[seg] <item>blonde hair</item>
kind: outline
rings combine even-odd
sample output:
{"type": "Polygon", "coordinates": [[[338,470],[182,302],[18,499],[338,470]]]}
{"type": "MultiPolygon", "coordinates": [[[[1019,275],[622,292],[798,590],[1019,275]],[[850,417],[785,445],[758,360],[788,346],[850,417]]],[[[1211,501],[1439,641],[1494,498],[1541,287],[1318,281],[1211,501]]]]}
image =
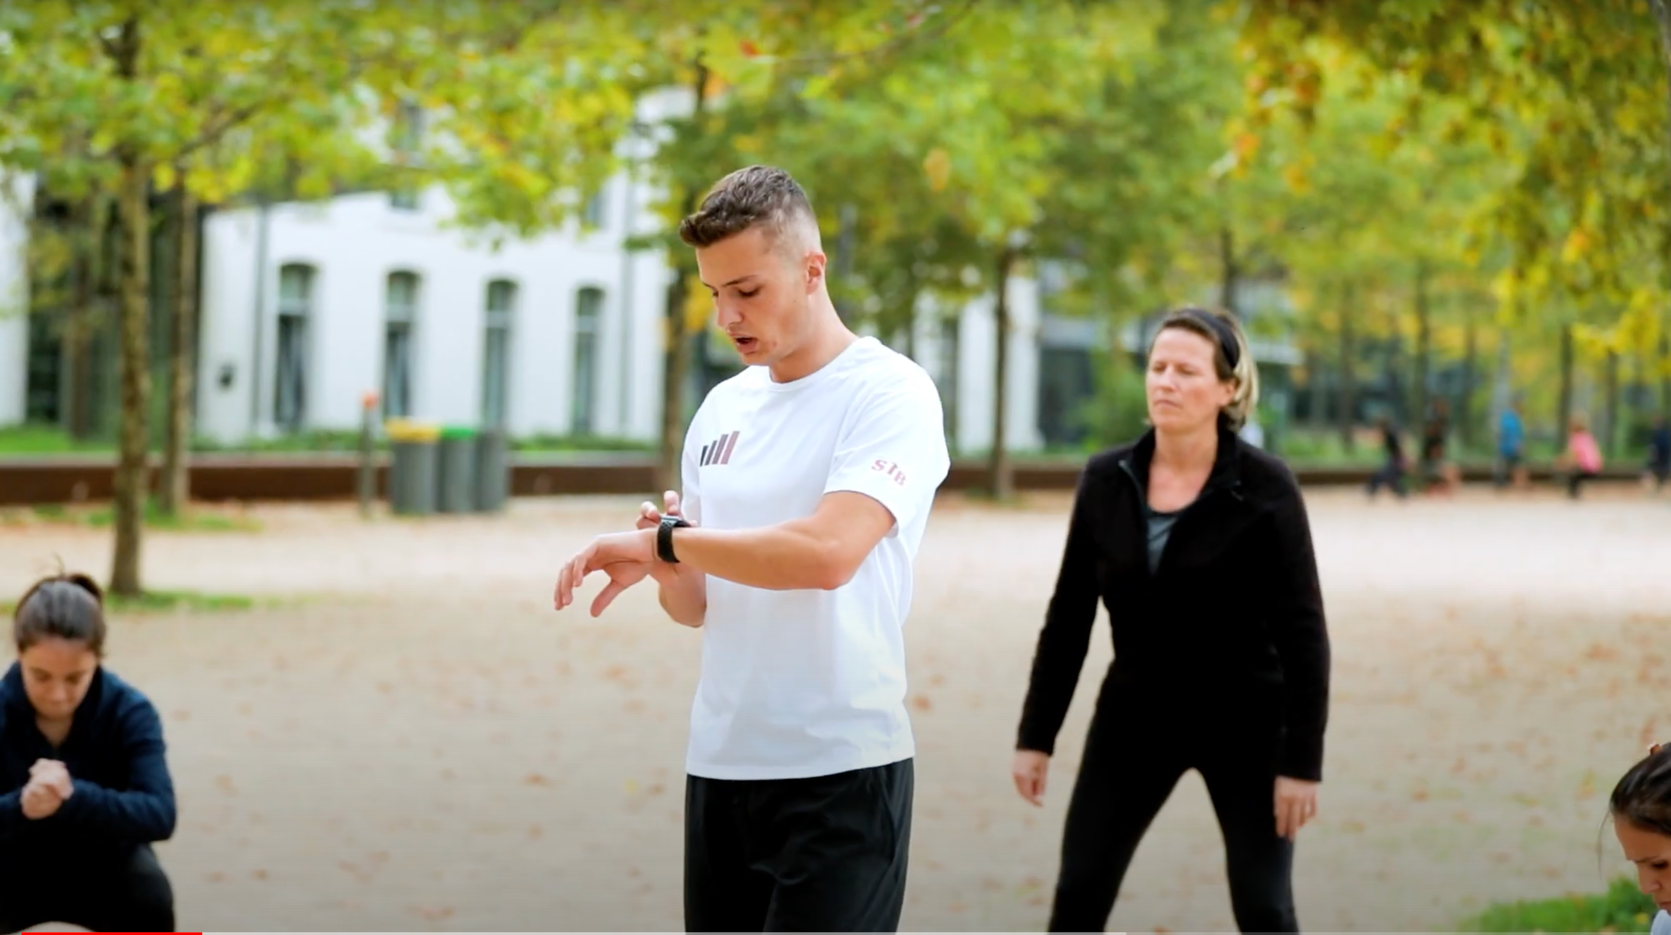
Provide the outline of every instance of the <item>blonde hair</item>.
{"type": "Polygon", "coordinates": [[[1194,306],[1184,306],[1170,312],[1155,332],[1156,336],[1170,328],[1179,328],[1200,335],[1215,347],[1214,360],[1215,373],[1220,380],[1235,382],[1236,389],[1230,401],[1221,410],[1233,430],[1240,430],[1254,413],[1259,397],[1258,372],[1244,332],[1235,317],[1225,312],[1209,310],[1194,306]],[[1226,347],[1226,340],[1234,346],[1234,364],[1226,347]]]}

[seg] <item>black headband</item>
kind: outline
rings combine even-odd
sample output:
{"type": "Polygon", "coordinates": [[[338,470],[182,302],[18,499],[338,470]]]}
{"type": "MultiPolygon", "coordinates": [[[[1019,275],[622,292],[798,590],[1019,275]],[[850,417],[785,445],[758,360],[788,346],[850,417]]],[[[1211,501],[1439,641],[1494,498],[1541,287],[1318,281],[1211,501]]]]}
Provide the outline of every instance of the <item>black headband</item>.
{"type": "Polygon", "coordinates": [[[1240,353],[1240,346],[1231,327],[1219,317],[1200,309],[1190,308],[1182,311],[1180,317],[1186,318],[1206,326],[1216,337],[1229,366],[1233,371],[1239,363],[1240,353]]]}

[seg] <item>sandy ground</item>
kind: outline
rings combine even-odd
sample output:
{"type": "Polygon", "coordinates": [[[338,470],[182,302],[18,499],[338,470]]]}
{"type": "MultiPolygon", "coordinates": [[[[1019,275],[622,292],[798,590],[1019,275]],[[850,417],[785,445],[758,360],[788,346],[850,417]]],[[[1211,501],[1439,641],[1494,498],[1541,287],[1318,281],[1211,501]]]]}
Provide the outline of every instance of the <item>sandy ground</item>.
{"type": "MultiPolygon", "coordinates": [[[[182,814],[176,837],[159,849],[176,887],[181,927],[196,930],[675,930],[681,927],[682,759],[700,635],[662,620],[649,587],[627,594],[602,620],[550,611],[551,579],[559,563],[591,535],[627,521],[632,499],[520,501],[506,517],[362,522],[347,508],[262,508],[262,533],[151,534],[144,557],[148,586],[304,598],[248,613],[128,616],[115,620],[109,665],[150,692],[165,717],[182,814]]],[[[1321,816],[1301,834],[1296,880],[1302,925],[1313,931],[1444,930],[1487,901],[1596,889],[1623,865],[1602,826],[1607,790],[1651,738],[1671,739],[1671,702],[1664,687],[1671,641],[1671,498],[1655,503],[1633,491],[1599,492],[1584,503],[1468,492],[1456,500],[1367,503],[1351,490],[1309,494],[1335,646],[1335,684],[1321,816]]],[[[1041,810],[1021,802],[1007,777],[1011,745],[1029,659],[1065,528],[1066,500],[1041,497],[1024,510],[939,506],[919,564],[919,592],[909,631],[919,787],[907,929],[1040,930],[1046,919],[1064,807],[1097,684],[1112,653],[1101,621],[1041,810]]],[[[1109,926],[1114,930],[1233,931],[1217,829],[1199,777],[1187,775],[1141,847],[1109,926]]],[[[56,561],[107,574],[108,532],[39,525],[0,527],[0,593],[14,594],[56,561]]]]}

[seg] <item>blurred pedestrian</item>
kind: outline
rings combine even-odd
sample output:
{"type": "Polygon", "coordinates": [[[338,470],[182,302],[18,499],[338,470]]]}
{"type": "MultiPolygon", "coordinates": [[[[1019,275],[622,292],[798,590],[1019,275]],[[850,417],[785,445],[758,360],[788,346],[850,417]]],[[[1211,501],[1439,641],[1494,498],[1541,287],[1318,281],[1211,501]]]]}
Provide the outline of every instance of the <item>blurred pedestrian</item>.
{"type": "Polygon", "coordinates": [[[1443,495],[1453,495],[1460,486],[1460,471],[1447,457],[1447,450],[1449,430],[1449,406],[1444,397],[1433,400],[1431,412],[1424,427],[1422,450],[1423,481],[1427,492],[1443,495]]]}
{"type": "Polygon", "coordinates": [[[625,587],[653,575],[669,617],[705,632],[686,760],[684,917],[688,931],[893,931],[899,924],[905,897],[913,805],[915,742],[908,714],[903,626],[911,604],[914,561],[949,460],[938,391],[929,375],[911,359],[847,329],[831,302],[816,217],[802,188],[782,170],[755,165],[721,179],[679,231],[716,301],[717,318],[748,367],[708,393],[687,429],[681,492],[641,508],[637,530],[600,537],[562,569],[556,606],[567,607],[585,574],[603,569],[611,580],[592,607],[595,615],[625,587]]]}
{"type": "Polygon", "coordinates": [[[14,932],[47,922],[69,923],[95,931],[170,932],[175,928],[172,887],[151,846],[173,836],[176,805],[159,715],[147,697],[101,664],[106,631],[101,590],[89,577],[73,574],[46,578],[29,589],[15,607],[13,630],[18,657],[0,680],[0,826],[0,932],[14,932]]]}
{"type": "Polygon", "coordinates": [[[1644,480],[1645,485],[1650,485],[1653,492],[1657,493],[1662,491],[1671,475],[1671,423],[1663,413],[1655,417],[1649,439],[1649,450],[1644,480]]]}
{"type": "Polygon", "coordinates": [[[1571,419],[1567,450],[1563,464],[1567,480],[1568,496],[1573,499],[1579,499],[1583,482],[1598,477],[1603,467],[1603,458],[1598,444],[1582,415],[1571,419]]]}
{"type": "Polygon", "coordinates": [[[1166,317],[1151,346],[1145,387],[1152,429],[1136,442],[1091,457],[1080,478],[1057,581],[1037,643],[1012,770],[1019,794],[1041,805],[1055,744],[1077,684],[1100,599],[1111,617],[1116,657],[1103,683],[1068,808],[1049,928],[1053,931],[1102,931],[1139,842],[1185,771],[1195,768],[1206,782],[1225,842],[1231,902],[1242,931],[1298,932],[1291,878],[1295,836],[1316,814],[1328,701],[1330,646],[1306,509],[1294,477],[1281,461],[1240,441],[1236,433],[1257,400],[1257,382],[1244,337],[1232,318],[1186,307],[1166,317]]]}
{"type": "Polygon", "coordinates": [[[1525,461],[1525,444],[1526,440],[1524,424],[1519,411],[1520,401],[1518,397],[1504,408],[1499,418],[1497,443],[1498,453],[1498,467],[1497,484],[1499,488],[1510,485],[1516,490],[1525,491],[1529,486],[1529,476],[1525,461]]]}
{"type": "Polygon", "coordinates": [[[1384,452],[1383,466],[1369,479],[1367,491],[1372,500],[1384,485],[1392,490],[1399,499],[1406,499],[1407,493],[1403,482],[1407,465],[1399,434],[1389,418],[1383,416],[1377,419],[1377,426],[1382,435],[1384,452]]]}

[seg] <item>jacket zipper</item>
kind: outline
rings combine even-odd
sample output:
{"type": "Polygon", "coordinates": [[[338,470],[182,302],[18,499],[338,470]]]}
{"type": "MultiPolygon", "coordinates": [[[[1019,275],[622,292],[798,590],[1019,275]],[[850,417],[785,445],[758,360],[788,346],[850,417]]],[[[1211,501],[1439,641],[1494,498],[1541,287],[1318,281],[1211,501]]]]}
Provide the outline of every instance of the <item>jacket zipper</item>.
{"type": "MultiPolygon", "coordinates": [[[[1193,501],[1177,512],[1162,551],[1156,562],[1154,571],[1147,574],[1153,581],[1165,566],[1165,559],[1171,550],[1178,525],[1189,511],[1223,490],[1228,489],[1226,485],[1210,479],[1193,501]]],[[[1119,464],[1132,481],[1138,501],[1140,521],[1139,528],[1140,554],[1144,556],[1144,566],[1147,570],[1148,529],[1147,524],[1148,505],[1145,485],[1139,480],[1129,461],[1123,459],[1119,464]]]]}

